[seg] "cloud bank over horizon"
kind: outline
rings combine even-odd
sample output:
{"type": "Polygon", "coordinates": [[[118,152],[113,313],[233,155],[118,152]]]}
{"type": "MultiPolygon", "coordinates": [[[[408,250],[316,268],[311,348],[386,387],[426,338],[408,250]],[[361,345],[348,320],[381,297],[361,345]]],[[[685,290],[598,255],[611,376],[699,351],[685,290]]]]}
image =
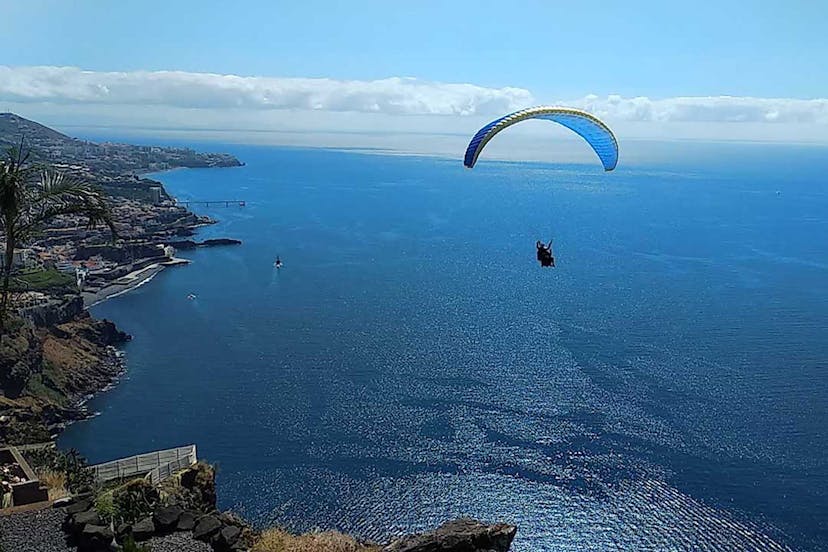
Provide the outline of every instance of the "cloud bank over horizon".
{"type": "Polygon", "coordinates": [[[93,72],[71,67],[18,67],[0,66],[0,99],[18,102],[42,102],[94,104],[151,105],[187,108],[209,108],[286,109],[380,113],[395,115],[461,115],[496,114],[520,108],[532,102],[532,95],[528,90],[517,88],[487,88],[471,84],[437,83],[414,78],[396,77],[370,81],[347,81],[322,78],[286,78],[252,77],[175,71],[93,72]]]}
{"type": "MultiPolygon", "coordinates": [[[[13,67],[0,65],[0,100],[23,103],[44,102],[63,104],[145,105],[203,109],[305,110],[320,111],[378,113],[390,115],[497,115],[539,103],[529,90],[513,87],[489,88],[472,84],[432,82],[410,77],[394,77],[370,81],[299,78],[247,77],[221,74],[172,71],[94,72],[72,67],[35,66],[31,67],[13,67]]],[[[828,125],[828,98],[807,99],[722,96],[680,97],[653,99],[645,96],[626,98],[616,95],[601,97],[591,94],[581,98],[545,102],[579,107],[606,118],[634,122],[750,122],[812,124],[828,125]]]]}
{"type": "MultiPolygon", "coordinates": [[[[112,128],[152,128],[250,132],[382,132],[388,134],[418,134],[473,133],[479,126],[504,113],[542,103],[580,107],[604,119],[624,138],[744,140],[791,142],[828,143],[828,98],[811,99],[710,96],[657,98],[586,95],[580,98],[539,98],[527,89],[512,87],[495,88],[466,83],[441,83],[406,77],[394,77],[369,81],[310,78],[253,77],[176,71],[144,71],[110,72],[87,71],[74,67],[32,66],[15,67],[0,65],[0,110],[17,110],[63,126],[108,126],[112,128]]],[[[528,124],[516,132],[546,131],[528,124]]]]}

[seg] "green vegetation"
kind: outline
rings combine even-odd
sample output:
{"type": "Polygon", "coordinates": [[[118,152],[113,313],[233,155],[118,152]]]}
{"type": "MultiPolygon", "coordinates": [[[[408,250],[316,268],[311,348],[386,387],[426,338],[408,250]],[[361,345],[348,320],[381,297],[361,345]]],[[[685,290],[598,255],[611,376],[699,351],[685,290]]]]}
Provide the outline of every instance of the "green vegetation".
{"type": "Polygon", "coordinates": [[[122,552],[151,552],[151,548],[147,545],[140,545],[136,543],[131,534],[125,540],[122,546],[122,552]]]}
{"type": "Polygon", "coordinates": [[[95,499],[95,508],[99,516],[107,522],[113,522],[117,525],[122,522],[133,523],[151,514],[153,510],[161,501],[161,496],[157,489],[142,478],[135,478],[114,486],[106,485],[98,490],[95,499]]]}
{"type": "Polygon", "coordinates": [[[59,373],[49,361],[44,359],[42,372],[34,374],[27,381],[25,389],[26,393],[34,397],[42,397],[47,399],[57,405],[64,405],[67,399],[66,395],[61,391],[59,386],[61,379],[59,373]]]}
{"type": "Polygon", "coordinates": [[[26,390],[27,394],[38,397],[45,397],[53,401],[57,402],[60,398],[58,393],[50,388],[45,384],[44,385],[42,374],[34,374],[28,381],[26,385],[26,390]]]}
{"type": "Polygon", "coordinates": [[[88,467],[86,459],[73,449],[64,452],[54,448],[45,448],[39,450],[26,452],[27,460],[34,469],[42,471],[48,470],[61,474],[65,474],[65,486],[71,493],[79,493],[91,488],[94,478],[92,471],[88,467]]]}
{"type": "Polygon", "coordinates": [[[10,291],[39,291],[60,288],[75,290],[76,286],[75,278],[69,274],[63,273],[55,269],[50,269],[38,270],[30,270],[19,273],[14,276],[10,284],[10,291]]]}
{"type": "Polygon", "coordinates": [[[7,422],[3,430],[3,439],[6,445],[23,445],[35,442],[44,442],[50,439],[51,435],[46,426],[38,421],[24,420],[13,420],[7,422]]]}
{"type": "Polygon", "coordinates": [[[106,491],[95,497],[95,509],[100,518],[107,523],[115,521],[119,517],[118,512],[114,502],[113,491],[106,491]]]}
{"type": "Polygon", "coordinates": [[[204,462],[199,462],[185,470],[179,471],[159,485],[159,489],[164,496],[174,498],[175,502],[189,510],[207,512],[215,506],[215,467],[204,462]]]}

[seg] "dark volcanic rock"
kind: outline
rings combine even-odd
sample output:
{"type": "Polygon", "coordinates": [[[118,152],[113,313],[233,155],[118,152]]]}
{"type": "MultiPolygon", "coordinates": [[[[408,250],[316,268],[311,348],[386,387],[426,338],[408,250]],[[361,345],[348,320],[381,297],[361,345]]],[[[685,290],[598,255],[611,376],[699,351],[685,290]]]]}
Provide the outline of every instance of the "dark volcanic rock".
{"type": "Polygon", "coordinates": [[[210,540],[221,528],[221,523],[215,516],[207,515],[199,520],[193,532],[193,538],[204,541],[210,540]]]}
{"type": "Polygon", "coordinates": [[[114,537],[113,533],[108,526],[98,525],[86,525],[83,530],[81,536],[79,550],[107,550],[114,537]]]}
{"type": "MultiPolygon", "coordinates": [[[[56,299],[44,304],[21,309],[19,312],[21,317],[29,321],[36,327],[48,327],[68,322],[83,312],[84,307],[82,298],[78,295],[67,295],[60,299],[56,299]]],[[[52,328],[52,331],[60,332],[60,329],[52,328]]],[[[68,337],[65,335],[57,335],[63,338],[68,337]]]]}
{"type": "Polygon", "coordinates": [[[486,525],[466,517],[442,524],[438,529],[432,532],[407,536],[393,542],[383,549],[383,552],[507,552],[518,529],[514,526],[505,524],[486,525]]]}
{"type": "Polygon", "coordinates": [[[87,312],[78,317],[78,321],[88,320],[88,323],[77,330],[77,334],[95,345],[102,346],[116,345],[131,340],[131,336],[117,328],[114,323],[106,319],[93,320],[87,312]]]}
{"type": "Polygon", "coordinates": [[[153,518],[156,528],[160,531],[169,531],[175,528],[179,519],[183,513],[183,509],[177,505],[173,505],[161,508],[154,513],[153,518]]]}
{"type": "Polygon", "coordinates": [[[228,238],[217,238],[213,239],[209,239],[205,240],[199,245],[206,247],[228,245],[239,245],[242,243],[240,240],[228,238]]]}
{"type": "Polygon", "coordinates": [[[199,462],[186,470],[180,474],[180,482],[181,486],[196,495],[196,500],[200,504],[199,509],[206,511],[210,511],[216,508],[215,468],[203,462],[199,462]]]}
{"type": "Polygon", "coordinates": [[[241,534],[241,529],[236,526],[230,525],[222,528],[215,541],[215,545],[218,550],[223,551],[230,550],[238,541],[241,534]]]}
{"type": "Polygon", "coordinates": [[[92,499],[85,499],[74,503],[69,506],[65,509],[66,514],[70,515],[77,514],[89,510],[92,506],[92,499]]]}
{"type": "Polygon", "coordinates": [[[132,533],[135,540],[140,541],[146,540],[152,537],[155,532],[155,526],[152,517],[148,517],[134,524],[132,528],[132,533]]]}
{"type": "Polygon", "coordinates": [[[166,242],[165,244],[173,247],[178,250],[185,250],[194,249],[198,247],[198,243],[193,240],[175,240],[166,242]]]}
{"type": "Polygon", "coordinates": [[[166,244],[180,250],[194,249],[198,247],[208,247],[230,245],[239,245],[242,243],[240,240],[228,238],[215,238],[213,239],[208,239],[201,242],[197,242],[193,240],[175,240],[166,242],[166,244]]]}
{"type": "Polygon", "coordinates": [[[196,514],[190,511],[185,511],[179,518],[176,526],[176,530],[181,531],[192,531],[195,526],[196,514]]]}
{"type": "MultiPolygon", "coordinates": [[[[15,398],[19,397],[31,378],[42,371],[42,348],[39,341],[30,328],[23,326],[18,328],[8,329],[0,342],[0,394],[4,395],[9,398],[15,398]]],[[[7,432],[3,431],[0,435],[0,441],[9,442],[9,438],[3,435],[7,432]]]]}
{"type": "Polygon", "coordinates": [[[115,534],[118,540],[122,542],[124,540],[129,536],[132,535],[132,525],[128,523],[122,523],[117,526],[115,534]]]}
{"type": "Polygon", "coordinates": [[[95,509],[91,510],[80,512],[71,517],[72,525],[77,527],[81,527],[85,525],[100,525],[100,519],[95,509]]]}

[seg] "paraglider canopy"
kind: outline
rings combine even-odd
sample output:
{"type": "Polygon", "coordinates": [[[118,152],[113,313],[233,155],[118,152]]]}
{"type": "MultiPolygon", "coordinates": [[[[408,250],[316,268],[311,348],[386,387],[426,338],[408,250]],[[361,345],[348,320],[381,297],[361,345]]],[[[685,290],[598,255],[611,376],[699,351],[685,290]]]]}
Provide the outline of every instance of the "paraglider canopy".
{"type": "Polygon", "coordinates": [[[476,133],[469,144],[465,154],[464,165],[468,168],[473,168],[480,154],[488,142],[499,132],[517,123],[531,119],[543,119],[552,121],[570,129],[585,139],[598,156],[602,163],[605,170],[610,171],[616,167],[618,159],[618,146],[615,136],[606,124],[592,114],[578,109],[562,107],[540,106],[517,111],[491,122],[476,133]]]}

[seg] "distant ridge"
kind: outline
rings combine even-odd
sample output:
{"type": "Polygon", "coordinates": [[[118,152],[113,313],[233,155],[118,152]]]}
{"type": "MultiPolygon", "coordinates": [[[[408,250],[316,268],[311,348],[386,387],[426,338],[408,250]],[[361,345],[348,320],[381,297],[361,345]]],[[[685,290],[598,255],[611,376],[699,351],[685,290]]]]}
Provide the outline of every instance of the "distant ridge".
{"type": "Polygon", "coordinates": [[[221,153],[200,153],[188,148],[157,146],[146,146],[107,142],[99,143],[73,138],[48,127],[15,114],[0,112],[0,152],[5,153],[6,148],[22,145],[29,152],[31,161],[51,166],[63,171],[69,172],[98,185],[111,195],[150,201],[155,196],[152,188],[163,187],[159,182],[142,177],[143,174],[181,167],[200,168],[241,166],[240,161],[232,155],[221,153]]]}
{"type": "Polygon", "coordinates": [[[78,141],[39,123],[32,121],[10,112],[0,113],[0,143],[11,145],[19,144],[20,140],[24,138],[27,140],[38,141],[46,140],[54,142],[68,142],[73,143],[78,141]]]}

